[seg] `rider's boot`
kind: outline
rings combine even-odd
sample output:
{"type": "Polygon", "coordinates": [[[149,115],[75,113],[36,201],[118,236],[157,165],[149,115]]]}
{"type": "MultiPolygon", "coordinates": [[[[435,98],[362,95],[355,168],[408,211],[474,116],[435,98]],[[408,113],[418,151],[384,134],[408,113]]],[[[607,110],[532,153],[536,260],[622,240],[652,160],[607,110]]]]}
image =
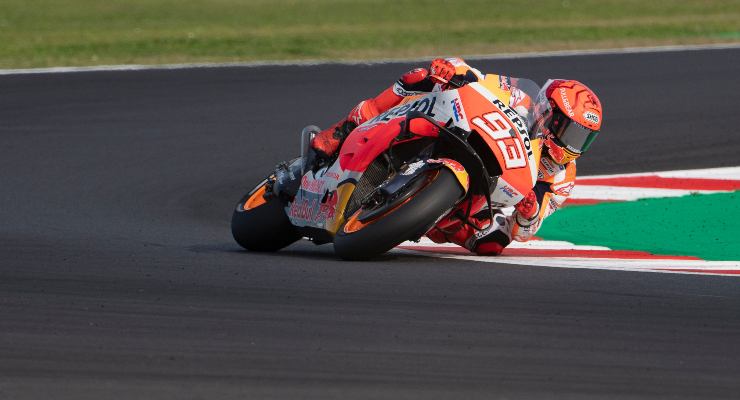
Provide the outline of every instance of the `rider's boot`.
{"type": "Polygon", "coordinates": [[[335,155],[341,144],[349,134],[357,125],[353,122],[349,120],[345,120],[339,122],[333,126],[316,134],[311,141],[311,147],[319,158],[328,159],[332,158],[335,155]]]}
{"type": "Polygon", "coordinates": [[[315,134],[311,140],[305,155],[305,166],[304,171],[312,170],[316,170],[325,165],[331,162],[344,140],[357,125],[353,121],[346,120],[340,122],[329,128],[315,134]]]}

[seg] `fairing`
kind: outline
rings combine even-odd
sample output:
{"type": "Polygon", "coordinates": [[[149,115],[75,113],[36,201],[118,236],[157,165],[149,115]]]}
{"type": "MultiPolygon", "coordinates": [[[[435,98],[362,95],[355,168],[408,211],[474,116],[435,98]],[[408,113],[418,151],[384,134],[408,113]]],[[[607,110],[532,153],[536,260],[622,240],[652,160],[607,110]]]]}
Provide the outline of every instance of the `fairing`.
{"type": "MultiPolygon", "coordinates": [[[[501,175],[494,181],[491,194],[492,204],[499,208],[517,204],[531,189],[536,181],[540,149],[537,138],[530,138],[532,102],[530,93],[537,93],[538,87],[534,82],[523,80],[510,80],[508,90],[502,89],[499,75],[486,75],[484,79],[458,89],[407,97],[398,105],[357,127],[346,139],[334,164],[314,172],[310,171],[303,176],[300,187],[294,199],[285,210],[294,225],[322,229],[334,234],[344,221],[344,212],[350,197],[363,173],[374,160],[391,146],[401,131],[403,122],[410,111],[418,111],[432,118],[443,126],[456,127],[481,137],[500,165],[491,170],[502,170],[501,175]]],[[[468,176],[458,176],[462,184],[468,176]]],[[[422,133],[432,135],[436,133],[422,133]]]]}

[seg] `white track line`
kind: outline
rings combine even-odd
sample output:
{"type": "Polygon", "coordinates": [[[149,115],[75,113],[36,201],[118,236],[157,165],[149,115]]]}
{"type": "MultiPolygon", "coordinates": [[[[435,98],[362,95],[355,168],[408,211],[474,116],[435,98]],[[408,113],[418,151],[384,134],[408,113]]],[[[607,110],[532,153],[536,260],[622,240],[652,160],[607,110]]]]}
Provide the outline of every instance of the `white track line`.
{"type": "MultiPolygon", "coordinates": [[[[251,68],[275,66],[305,66],[328,65],[370,65],[396,63],[424,62],[439,56],[437,55],[414,58],[384,59],[360,61],[338,60],[339,61],[321,60],[276,61],[239,62],[225,63],[197,63],[175,64],[141,65],[137,64],[123,65],[106,65],[75,67],[64,67],[13,69],[0,69],[0,75],[43,74],[121,71],[167,70],[240,67],[238,68],[251,68]]],[[[740,49],[740,43],[730,43],[705,44],[697,45],[678,45],[643,47],[634,47],[610,49],[575,50],[491,54],[485,55],[467,55],[463,58],[470,60],[493,60],[560,57],[595,55],[607,55],[653,53],[710,50],[740,49]]]]}
{"type": "Polygon", "coordinates": [[[733,167],[725,167],[687,170],[679,170],[652,172],[620,174],[594,175],[579,177],[579,179],[586,179],[597,178],[595,179],[608,178],[637,177],[644,176],[657,176],[665,178],[693,178],[708,179],[731,180],[740,180],[740,165],[733,167]]]}
{"type": "Polygon", "coordinates": [[[654,188],[626,187],[579,184],[576,183],[569,198],[572,199],[590,199],[601,200],[624,201],[632,201],[647,198],[656,198],[679,197],[696,193],[699,194],[710,194],[727,192],[728,191],[708,190],[694,190],[672,189],[654,188]]]}
{"type": "Polygon", "coordinates": [[[538,257],[506,256],[499,256],[493,257],[489,256],[459,255],[410,250],[397,248],[392,251],[398,253],[421,255],[436,258],[454,259],[468,261],[558,268],[577,269],[589,269],[638,272],[716,275],[739,276],[732,271],[740,270],[740,261],[715,261],[693,260],[651,260],[641,259],[637,260],[604,258],[538,257]],[[689,269],[697,271],[681,271],[681,269],[689,269]],[[727,271],[727,273],[715,272],[716,271],[727,271]]]}
{"type": "MultiPolygon", "coordinates": [[[[611,249],[603,246],[577,245],[567,241],[547,240],[531,240],[526,242],[512,242],[507,248],[533,249],[544,250],[584,250],[607,251],[611,251],[611,249]]],[[[407,241],[402,243],[400,246],[431,246],[443,248],[447,247],[452,248],[459,248],[461,247],[453,243],[436,243],[426,237],[422,237],[418,242],[407,241]]]]}

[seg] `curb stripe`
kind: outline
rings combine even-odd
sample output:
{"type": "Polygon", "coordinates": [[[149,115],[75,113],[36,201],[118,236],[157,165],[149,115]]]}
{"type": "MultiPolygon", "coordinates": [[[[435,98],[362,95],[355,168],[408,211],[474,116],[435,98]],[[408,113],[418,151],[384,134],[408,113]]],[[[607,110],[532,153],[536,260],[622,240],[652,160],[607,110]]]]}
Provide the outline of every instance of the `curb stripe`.
{"type": "Polygon", "coordinates": [[[568,198],[566,202],[562,205],[565,207],[575,205],[591,205],[610,202],[620,202],[624,200],[606,199],[588,199],[568,198]]]}
{"type": "Polygon", "coordinates": [[[676,170],[653,172],[614,174],[609,174],[584,176],[580,179],[605,178],[619,178],[628,177],[651,176],[656,176],[668,178],[679,178],[683,179],[688,178],[718,179],[727,180],[740,180],[740,166],[726,167],[709,168],[685,170],[676,170]]]}

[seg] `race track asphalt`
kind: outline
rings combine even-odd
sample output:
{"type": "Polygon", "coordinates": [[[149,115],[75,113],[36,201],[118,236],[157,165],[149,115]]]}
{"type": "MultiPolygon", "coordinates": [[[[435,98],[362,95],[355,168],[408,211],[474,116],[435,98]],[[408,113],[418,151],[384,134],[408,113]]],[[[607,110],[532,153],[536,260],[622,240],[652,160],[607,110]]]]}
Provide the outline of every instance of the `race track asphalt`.
{"type": "MultiPolygon", "coordinates": [[[[244,252],[230,239],[229,222],[234,202],[278,162],[298,154],[298,132],[307,123],[330,124],[362,98],[378,92],[412,64],[337,65],[0,76],[0,399],[110,399],[455,398],[474,399],[556,398],[571,399],[618,398],[737,398],[740,391],[740,282],[736,278],[528,267],[396,255],[361,264],[338,261],[329,247],[302,242],[274,255],[244,252]]],[[[549,76],[578,78],[596,89],[606,107],[603,134],[579,166],[581,175],[737,165],[740,152],[738,70],[740,49],[681,52],[471,61],[482,70],[543,79],[549,76]]]]}

